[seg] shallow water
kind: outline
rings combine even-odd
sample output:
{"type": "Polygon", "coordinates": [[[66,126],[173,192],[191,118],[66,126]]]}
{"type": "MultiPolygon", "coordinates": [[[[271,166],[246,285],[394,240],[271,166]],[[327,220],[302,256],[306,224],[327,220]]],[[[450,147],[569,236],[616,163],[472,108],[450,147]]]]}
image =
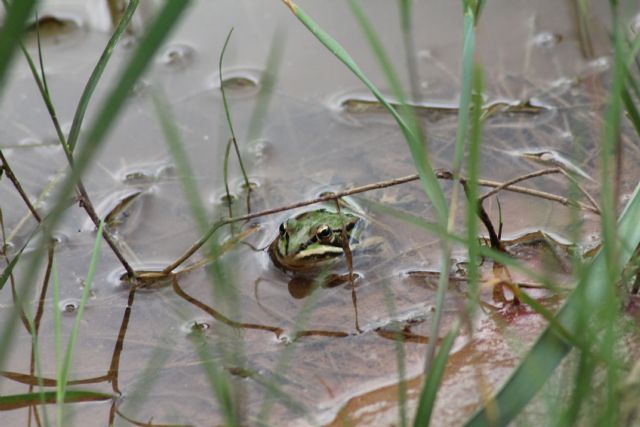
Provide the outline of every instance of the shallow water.
{"type": "MultiPolygon", "coordinates": [[[[223,422],[203,369],[203,358],[228,375],[248,426],[269,414],[273,425],[338,424],[349,416],[361,426],[395,422],[398,342],[393,338],[398,324],[404,334],[404,364],[414,405],[423,365],[435,300],[434,281],[414,278],[409,271],[439,269],[440,247],[437,238],[385,214],[367,210],[367,235],[384,237],[388,245],[386,254],[354,258],[354,270],[361,276],[355,283],[309,293],[272,265],[266,252],[239,243],[221,256],[217,269],[207,266],[178,276],[177,280],[134,292],[119,279],[124,270],[105,245],[77,343],[71,379],[89,379],[89,388],[121,395],[117,400],[67,406],[81,425],[127,424],[127,420],[213,425],[223,422]]],[[[371,100],[359,82],[279,2],[221,1],[196,3],[131,97],[84,182],[100,215],[114,214],[112,227],[121,250],[137,269],[162,269],[202,235],[184,194],[181,177],[167,146],[151,98],[155,93],[167,99],[210,222],[226,213],[222,161],[229,136],[219,90],[218,55],[229,28],[235,28],[222,70],[240,150],[254,188],[251,201],[254,212],[316,197],[324,193],[415,173],[411,156],[393,119],[377,108],[344,109],[344,100],[371,100]],[[259,96],[265,63],[276,28],[281,31],[282,59],[274,73],[278,77],[260,133],[251,134],[250,125],[259,96]]],[[[544,167],[525,159],[520,153],[552,150],[597,180],[597,145],[606,94],[608,63],[604,39],[607,14],[594,11],[594,59],[583,59],[566,2],[494,1],[488,3],[479,28],[478,55],[485,69],[485,109],[493,111],[485,123],[481,177],[502,182],[544,167]],[[541,107],[530,113],[506,107],[529,104],[541,107]]],[[[415,104],[425,107],[422,118],[434,166],[450,169],[455,137],[462,27],[459,2],[417,3],[414,18],[420,95],[415,104]]],[[[485,371],[492,387],[505,380],[522,350],[544,326],[541,318],[527,311],[487,310],[457,342],[435,415],[437,423],[460,423],[481,404],[474,383],[475,369],[485,371]]],[[[27,68],[19,59],[0,103],[1,148],[32,200],[42,197],[41,212],[45,212],[55,196],[45,188],[60,178],[66,162],[27,68]]],[[[104,20],[75,2],[50,2],[47,13],[72,17],[83,25],[45,34],[44,59],[48,82],[63,128],[68,131],[79,95],[108,35],[95,27],[104,20]]],[[[56,261],[60,277],[64,337],[70,332],[96,232],[82,210],[72,206],[57,233],[56,261]]],[[[521,194],[500,193],[505,237],[540,228],[569,238],[575,222],[564,205],[521,194]]],[[[384,79],[344,2],[330,1],[300,5],[348,50],[370,78],[385,92],[384,79]]],[[[402,80],[407,80],[401,32],[397,23],[397,5],[382,1],[367,1],[367,13],[380,33],[402,80]]],[[[362,207],[372,200],[433,221],[433,211],[418,182],[373,192],[354,198],[362,207]]],[[[3,221],[14,250],[22,246],[34,224],[9,182],[0,181],[3,221]]],[[[39,332],[42,376],[54,379],[52,296],[47,293],[39,332]]],[[[262,249],[277,235],[278,225],[295,211],[258,218],[250,222],[259,226],[246,241],[262,249]]],[[[5,371],[28,374],[31,339],[23,327],[17,334],[5,371]]],[[[137,41],[130,35],[119,47],[92,104],[95,109],[137,41]]],[[[623,193],[632,191],[638,179],[639,150],[632,140],[623,139],[626,149],[623,193]]],[[[530,188],[566,196],[569,185],[564,175],[550,175],[525,182],[530,188]]],[[[454,321],[466,297],[454,282],[447,297],[441,338],[454,321]]],[[[243,180],[232,155],[229,192],[236,197],[234,215],[245,214],[243,180]]],[[[24,393],[28,386],[8,377],[0,381],[1,394],[24,393]]],[[[0,319],[8,317],[14,303],[8,285],[0,294],[0,319]]],[[[598,218],[582,212],[578,218],[584,235],[596,233],[598,218]]],[[[2,413],[12,425],[26,424],[26,409],[2,413]]],[[[499,216],[495,197],[484,204],[490,215],[499,216]]],[[[585,179],[582,184],[597,197],[597,185],[585,179]]],[[[220,241],[231,237],[229,229],[218,231],[220,241]]],[[[442,187],[450,195],[452,184],[443,180],[442,187]]],[[[455,261],[462,261],[465,253],[454,251],[455,261]]]]}

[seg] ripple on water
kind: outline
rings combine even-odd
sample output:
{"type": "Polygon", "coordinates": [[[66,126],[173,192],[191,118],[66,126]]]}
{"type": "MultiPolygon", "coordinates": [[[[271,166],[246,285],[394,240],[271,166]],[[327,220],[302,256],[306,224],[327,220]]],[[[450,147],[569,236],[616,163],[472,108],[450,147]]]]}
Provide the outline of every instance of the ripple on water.
{"type": "MultiPolygon", "coordinates": [[[[262,71],[257,69],[245,68],[232,68],[234,69],[223,70],[223,76],[222,85],[225,90],[225,94],[236,98],[256,95],[260,88],[260,84],[262,71]]],[[[221,88],[220,75],[217,73],[210,78],[210,86],[218,91],[221,88]]]]}
{"type": "Polygon", "coordinates": [[[82,40],[82,36],[84,32],[84,25],[82,20],[78,16],[56,12],[44,13],[36,20],[29,23],[26,29],[26,40],[28,44],[37,44],[37,34],[39,31],[40,42],[47,45],[65,45],[67,48],[69,43],[82,40]]]}

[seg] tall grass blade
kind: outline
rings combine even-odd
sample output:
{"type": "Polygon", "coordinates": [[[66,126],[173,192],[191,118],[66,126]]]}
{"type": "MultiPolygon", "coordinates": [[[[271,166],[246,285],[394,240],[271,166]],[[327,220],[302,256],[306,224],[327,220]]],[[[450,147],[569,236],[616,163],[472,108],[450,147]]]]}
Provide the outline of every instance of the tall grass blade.
{"type": "MultiPolygon", "coordinates": [[[[409,132],[403,132],[422,182],[425,192],[432,202],[438,219],[444,225],[448,214],[448,207],[443,193],[435,176],[431,163],[429,154],[425,147],[424,136],[421,129],[414,111],[406,103],[406,97],[391,61],[385,51],[379,38],[364,13],[357,0],[348,0],[348,4],[362,29],[369,43],[391,89],[400,104],[401,117],[409,127],[409,132]]],[[[383,102],[388,109],[393,107],[383,102]]],[[[375,94],[370,86],[369,89],[375,94]]],[[[350,70],[355,73],[354,69],[350,70]]]]}
{"type": "Polygon", "coordinates": [[[413,34],[412,11],[412,0],[400,0],[399,2],[400,18],[406,62],[410,86],[411,88],[411,96],[413,103],[420,102],[421,97],[417,61],[417,51],[413,34]]]}
{"type": "Polygon", "coordinates": [[[457,324],[450,331],[444,339],[433,362],[431,371],[428,374],[420,395],[418,402],[418,407],[416,412],[416,416],[414,420],[414,427],[425,427],[430,424],[432,412],[435,404],[436,398],[452,346],[459,332],[459,328],[457,324]]]}
{"type": "MultiPolygon", "coordinates": [[[[60,285],[59,276],[56,264],[54,260],[52,267],[53,295],[53,311],[54,333],[54,350],[56,372],[58,373],[57,377],[57,381],[60,381],[61,373],[63,369],[62,342],[62,314],[60,308],[60,285]]],[[[56,392],[56,401],[58,404],[56,410],[57,414],[57,418],[61,419],[63,410],[61,407],[65,397],[61,394],[63,390],[61,387],[57,387],[56,392]]]]}
{"type": "MultiPolygon", "coordinates": [[[[180,181],[192,214],[202,233],[209,227],[205,208],[203,204],[189,163],[188,156],[177,128],[173,120],[164,94],[157,88],[153,94],[154,107],[163,131],[165,139],[177,168],[180,181]]],[[[233,399],[232,386],[225,372],[215,365],[207,348],[207,341],[199,338],[194,344],[204,369],[205,373],[223,416],[226,425],[240,425],[237,411],[233,399]]],[[[216,257],[220,249],[216,240],[212,238],[207,248],[213,260],[211,274],[213,283],[225,283],[222,268],[216,257]]],[[[235,289],[232,285],[225,289],[219,286],[213,291],[225,291],[225,295],[216,294],[216,300],[223,301],[217,296],[224,296],[225,305],[237,313],[237,298],[235,294],[235,289]]],[[[241,358],[242,349],[236,348],[237,353],[231,354],[226,350],[223,357],[234,358],[241,358]]]]}
{"type": "Polygon", "coordinates": [[[160,371],[165,368],[170,355],[172,351],[162,346],[155,347],[144,368],[138,376],[137,380],[127,393],[127,397],[123,403],[119,406],[118,411],[122,414],[126,413],[127,419],[135,419],[139,416],[139,411],[148,400],[152,387],[157,382],[160,377],[160,371]]]}
{"type": "MultiPolygon", "coordinates": [[[[552,327],[548,327],[522,361],[512,376],[495,397],[495,404],[498,411],[497,418],[491,418],[484,408],[467,422],[466,427],[491,426],[505,426],[518,414],[543,385],[572,347],[571,343],[565,339],[552,327]]],[[[585,326],[579,322],[581,310],[590,310],[593,314],[598,313],[601,302],[606,299],[607,288],[612,284],[608,281],[607,262],[603,252],[599,252],[592,264],[586,270],[576,289],[567,300],[565,304],[556,317],[557,321],[571,334],[579,335],[579,330],[585,326]],[[585,295],[582,299],[579,295],[580,291],[585,295]]],[[[636,227],[640,222],[640,187],[639,185],[622,215],[618,227],[621,236],[625,236],[625,243],[619,253],[618,264],[622,266],[629,261],[633,253],[633,248],[640,243],[640,227],[636,227]]]]}
{"type": "Polygon", "coordinates": [[[214,393],[225,422],[224,426],[240,426],[237,408],[234,402],[233,397],[232,389],[226,373],[217,366],[210,356],[206,346],[206,341],[202,337],[194,342],[199,358],[202,362],[206,377],[214,393]]]}
{"type": "Polygon", "coordinates": [[[182,187],[191,211],[191,214],[196,221],[201,232],[209,228],[206,210],[200,198],[198,189],[192,173],[187,154],[178,130],[174,122],[164,95],[158,88],[153,93],[152,98],[158,120],[160,123],[164,137],[176,166],[182,187]]]}
{"type": "MultiPolygon", "coordinates": [[[[223,77],[222,68],[224,56],[230,39],[234,29],[232,27],[225,40],[219,59],[219,68],[220,90],[222,95],[223,105],[228,126],[231,137],[231,143],[233,146],[237,156],[239,164],[247,190],[248,194],[250,193],[251,189],[249,181],[240,152],[238,145],[238,140],[236,136],[225,90],[225,86],[223,77]]],[[[228,185],[228,157],[229,148],[227,148],[227,153],[224,159],[224,181],[229,207],[229,217],[233,216],[231,205],[232,201],[228,185]]],[[[249,211],[249,196],[247,199],[248,204],[247,209],[249,211]]]]}
{"type": "MultiPolygon", "coordinates": [[[[473,109],[469,110],[467,105],[467,115],[471,114],[471,124],[469,158],[469,176],[466,189],[468,202],[467,213],[467,238],[466,245],[468,249],[469,268],[468,273],[468,282],[472,291],[471,303],[474,304],[477,299],[478,260],[480,247],[477,236],[478,186],[480,151],[482,131],[481,120],[482,94],[483,90],[482,81],[482,71],[477,68],[470,71],[472,75],[470,79],[473,85],[473,109]]],[[[434,359],[430,370],[425,373],[427,377],[420,396],[414,426],[427,426],[430,422],[432,412],[438,390],[451,347],[459,329],[458,323],[448,334],[434,359]]],[[[437,338],[433,334],[431,340],[437,338]]],[[[468,87],[469,93],[472,87],[468,87]]]]}
{"type": "Polygon", "coordinates": [[[30,16],[36,2],[35,0],[15,0],[8,5],[5,2],[5,7],[7,11],[3,26],[0,30],[0,94],[5,81],[5,77],[16,49],[18,46],[24,29],[25,23],[30,16]]]}
{"type": "MultiPolygon", "coordinates": [[[[7,281],[10,277],[14,269],[21,257],[21,256],[27,245],[25,243],[21,248],[14,256],[13,258],[5,268],[0,276],[0,290],[2,289],[7,281]]],[[[27,243],[31,240],[29,239],[27,243]]]]}
{"type": "MultiPolygon", "coordinates": [[[[110,92],[98,113],[88,133],[86,142],[81,148],[75,162],[75,166],[63,182],[59,190],[57,200],[48,217],[44,222],[44,229],[49,231],[55,228],[67,205],[67,199],[76,186],[80,178],[89,166],[115,120],[121,108],[125,103],[135,83],[145,70],[157,50],[166,38],[189,4],[188,0],[174,0],[165,4],[141,41],[118,80],[116,86],[110,92]]],[[[20,301],[24,295],[28,295],[36,282],[35,278],[38,273],[44,248],[36,248],[29,263],[25,268],[25,274],[21,281],[20,292],[20,301]]],[[[5,320],[0,340],[4,344],[0,349],[0,367],[3,366],[14,332],[19,310],[15,309],[5,320]]]]}
{"type": "MultiPolygon", "coordinates": [[[[392,324],[394,335],[394,343],[396,356],[397,372],[398,372],[397,385],[398,390],[397,397],[397,402],[399,417],[399,423],[400,427],[405,427],[408,425],[407,418],[407,407],[406,409],[407,397],[406,363],[405,341],[401,332],[401,322],[395,322],[392,324]]],[[[382,284],[384,295],[384,300],[387,312],[387,316],[391,319],[397,319],[397,312],[393,294],[387,283],[383,280],[382,284]]]]}
{"type": "Polygon", "coordinates": [[[80,132],[85,114],[94,91],[98,84],[115,48],[121,37],[128,27],[131,20],[139,3],[139,0],[130,0],[122,16],[111,37],[107,43],[86,84],[77,106],[67,140],[67,143],[71,153],[74,151],[80,132]]]}
{"type": "MultiPolygon", "coordinates": [[[[466,427],[489,426],[503,426],[508,424],[522,409],[539,390],[562,360],[572,348],[572,344],[550,326],[545,331],[522,361],[512,376],[495,397],[495,404],[498,410],[497,418],[491,418],[484,408],[467,422],[466,427]]],[[[600,312],[602,301],[606,300],[613,282],[609,282],[606,254],[601,251],[596,256],[591,265],[587,266],[576,288],[556,317],[557,322],[563,326],[567,332],[575,336],[579,336],[579,330],[585,326],[580,321],[580,310],[587,310],[594,315],[600,312]]],[[[618,234],[625,237],[620,249],[616,263],[621,268],[631,259],[635,248],[640,242],[640,206],[640,186],[639,184],[621,216],[618,226],[618,234]]]]}
{"type": "MultiPolygon", "coordinates": [[[[83,291],[72,330],[67,344],[65,356],[62,362],[61,370],[58,371],[57,382],[57,426],[63,426],[63,410],[65,399],[66,388],[68,380],[68,376],[71,366],[73,358],[73,353],[75,348],[84,310],[89,297],[92,284],[99,257],[102,240],[102,231],[104,224],[102,220],[98,229],[86,278],[84,282],[83,291]]],[[[60,309],[57,305],[54,309],[58,310],[60,309]]]]}
{"type": "Polygon", "coordinates": [[[475,23],[476,19],[470,9],[466,8],[464,15],[464,24],[462,62],[460,98],[458,114],[458,124],[456,132],[456,140],[454,156],[452,167],[454,174],[458,175],[460,171],[469,122],[469,107],[471,104],[471,89],[473,77],[473,58],[475,50],[475,23]]]}
{"type": "Polygon", "coordinates": [[[285,39],[283,33],[280,29],[276,29],[272,40],[265,67],[260,80],[260,89],[257,95],[256,104],[249,121],[248,130],[248,141],[253,141],[260,136],[276,82],[278,73],[277,72],[282,59],[282,54],[285,39]]]}
{"type": "Polygon", "coordinates": [[[473,81],[472,100],[472,111],[467,110],[467,114],[471,116],[471,128],[469,144],[468,171],[468,177],[465,188],[467,203],[466,217],[467,229],[467,240],[466,245],[468,252],[468,281],[471,292],[470,313],[471,317],[478,301],[478,267],[480,263],[480,245],[478,237],[478,213],[480,208],[478,198],[479,188],[481,147],[482,139],[482,128],[483,78],[481,68],[477,67],[471,72],[473,81]]]}
{"type": "Polygon", "coordinates": [[[409,144],[417,168],[426,192],[434,206],[439,219],[443,222],[447,215],[448,209],[444,195],[438,183],[432,168],[425,165],[426,153],[414,126],[409,123],[385,100],[383,95],[364,73],[344,48],[326,32],[309,16],[300,8],[290,0],[283,0],[293,13],[308,30],[343,63],[352,71],[394,117],[409,144]]]}
{"type": "MultiPolygon", "coordinates": [[[[600,318],[602,322],[591,326],[605,325],[604,337],[611,340],[613,324],[609,305],[616,307],[613,291],[623,267],[628,263],[640,241],[640,201],[640,184],[636,189],[615,227],[615,202],[608,179],[609,157],[603,157],[602,193],[609,192],[603,198],[603,247],[579,279],[578,285],[556,317],[557,321],[572,335],[579,336],[580,329],[584,327],[582,321],[584,312],[590,313],[590,320],[600,318]],[[616,236],[620,236],[621,244],[616,236]]],[[[486,409],[482,409],[465,425],[470,426],[499,426],[506,425],[519,413],[546,381],[564,357],[572,349],[572,344],[564,339],[550,325],[522,361],[512,376],[496,396],[494,403],[497,409],[497,418],[491,417],[486,409]]],[[[620,29],[614,24],[614,64],[610,103],[607,111],[602,152],[615,153],[618,142],[622,92],[625,75],[620,29]]],[[[606,359],[611,353],[613,345],[609,343],[604,349],[606,359]]],[[[615,383],[615,377],[610,376],[613,368],[609,368],[610,384],[615,383]]]]}

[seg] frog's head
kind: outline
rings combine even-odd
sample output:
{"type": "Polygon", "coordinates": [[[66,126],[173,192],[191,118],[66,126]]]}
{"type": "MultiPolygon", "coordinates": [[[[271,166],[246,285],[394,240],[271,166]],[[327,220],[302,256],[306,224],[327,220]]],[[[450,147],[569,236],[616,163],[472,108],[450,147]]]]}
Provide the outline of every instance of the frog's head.
{"type": "Polygon", "coordinates": [[[358,237],[361,218],[350,213],[343,212],[337,213],[322,209],[302,213],[285,221],[280,225],[279,234],[270,245],[268,249],[269,255],[276,266],[284,270],[293,271],[308,271],[321,268],[344,254],[343,227],[347,238],[351,244],[358,237]]]}

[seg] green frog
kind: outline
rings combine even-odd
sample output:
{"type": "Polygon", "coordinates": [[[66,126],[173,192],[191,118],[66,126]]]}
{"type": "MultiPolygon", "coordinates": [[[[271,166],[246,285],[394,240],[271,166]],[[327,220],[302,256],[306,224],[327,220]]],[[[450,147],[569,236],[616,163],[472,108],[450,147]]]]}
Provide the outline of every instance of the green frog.
{"type": "Polygon", "coordinates": [[[346,243],[351,250],[357,246],[359,237],[364,221],[361,217],[347,211],[333,212],[323,208],[311,211],[304,212],[283,222],[280,226],[278,235],[269,246],[268,251],[270,258],[277,267],[285,271],[298,272],[310,272],[320,270],[329,266],[338,258],[344,255],[346,243]]]}

